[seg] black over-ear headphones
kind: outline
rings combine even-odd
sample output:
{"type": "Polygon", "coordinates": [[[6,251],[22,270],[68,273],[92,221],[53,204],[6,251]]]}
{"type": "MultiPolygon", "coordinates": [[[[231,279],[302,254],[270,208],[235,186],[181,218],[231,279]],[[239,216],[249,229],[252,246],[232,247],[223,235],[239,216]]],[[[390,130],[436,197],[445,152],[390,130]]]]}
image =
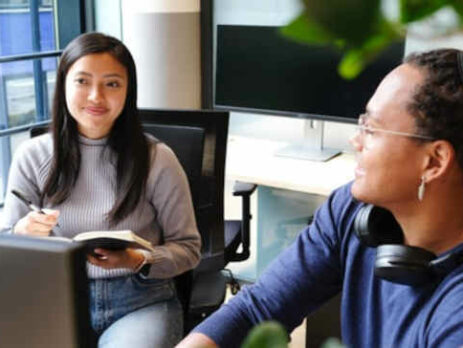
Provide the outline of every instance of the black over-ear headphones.
{"type": "Polygon", "coordinates": [[[400,226],[392,214],[388,210],[368,204],[362,207],[359,211],[354,221],[354,231],[361,242],[370,247],[377,247],[377,252],[375,262],[375,275],[381,278],[397,283],[411,285],[419,285],[431,282],[444,276],[454,269],[463,262],[463,250],[451,253],[439,258],[431,252],[421,248],[402,245],[403,241],[403,233],[400,226]]]}

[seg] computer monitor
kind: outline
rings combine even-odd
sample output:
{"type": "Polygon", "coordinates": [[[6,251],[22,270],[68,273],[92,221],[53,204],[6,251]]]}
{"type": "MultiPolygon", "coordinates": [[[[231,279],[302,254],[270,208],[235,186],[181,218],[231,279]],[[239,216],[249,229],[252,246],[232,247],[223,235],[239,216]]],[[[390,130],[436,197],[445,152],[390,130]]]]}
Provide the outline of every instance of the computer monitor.
{"type": "Polygon", "coordinates": [[[304,44],[290,40],[282,35],[279,26],[253,25],[222,25],[217,25],[216,44],[215,84],[214,108],[223,109],[325,121],[324,120],[348,123],[356,123],[360,113],[364,112],[366,104],[383,78],[402,61],[404,49],[403,42],[395,43],[376,57],[355,79],[347,80],[341,77],[338,72],[338,65],[342,58],[342,52],[330,46],[304,44]]]}
{"type": "Polygon", "coordinates": [[[0,346],[5,347],[92,347],[94,340],[90,326],[88,298],[88,288],[85,264],[85,253],[82,247],[73,243],[51,240],[47,238],[28,237],[13,235],[0,235],[0,346]]]}

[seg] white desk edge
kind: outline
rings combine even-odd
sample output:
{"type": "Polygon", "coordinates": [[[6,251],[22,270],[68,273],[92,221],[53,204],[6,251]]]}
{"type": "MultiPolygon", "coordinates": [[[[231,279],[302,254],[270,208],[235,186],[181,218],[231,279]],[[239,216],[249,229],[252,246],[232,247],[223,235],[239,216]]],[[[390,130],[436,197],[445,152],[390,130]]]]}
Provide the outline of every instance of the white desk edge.
{"type": "Polygon", "coordinates": [[[274,155],[275,150],[288,144],[287,143],[239,136],[229,136],[227,147],[226,179],[248,182],[266,186],[327,196],[335,189],[354,179],[355,154],[343,153],[325,162],[319,162],[280,157],[274,155]]]}

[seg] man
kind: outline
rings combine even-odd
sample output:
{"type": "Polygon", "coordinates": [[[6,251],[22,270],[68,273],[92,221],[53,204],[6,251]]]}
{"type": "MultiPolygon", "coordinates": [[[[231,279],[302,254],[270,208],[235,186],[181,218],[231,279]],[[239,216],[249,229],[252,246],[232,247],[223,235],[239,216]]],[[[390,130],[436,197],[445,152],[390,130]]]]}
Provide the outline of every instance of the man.
{"type": "Polygon", "coordinates": [[[351,141],[358,155],[358,163],[353,182],[335,191],[315,214],[314,222],[298,236],[295,242],[274,261],[255,284],[245,288],[234,298],[196,328],[178,347],[238,347],[253,325],[266,320],[277,320],[290,332],[311,312],[342,290],[341,318],[343,343],[350,347],[453,347],[463,345],[463,89],[463,53],[457,50],[445,49],[413,55],[385,77],[368,103],[365,114],[359,117],[359,132],[351,141]],[[391,263],[393,275],[385,280],[375,274],[375,261],[378,248],[368,246],[355,235],[354,222],[360,211],[364,210],[367,203],[387,209],[399,224],[403,232],[403,245],[394,245],[413,261],[405,274],[397,277],[397,267],[402,267],[401,262],[391,263]],[[426,275],[425,281],[418,284],[410,284],[418,271],[426,275]],[[416,254],[430,256],[425,262],[416,254]],[[420,266],[412,264],[416,260],[421,262],[420,266]]]}

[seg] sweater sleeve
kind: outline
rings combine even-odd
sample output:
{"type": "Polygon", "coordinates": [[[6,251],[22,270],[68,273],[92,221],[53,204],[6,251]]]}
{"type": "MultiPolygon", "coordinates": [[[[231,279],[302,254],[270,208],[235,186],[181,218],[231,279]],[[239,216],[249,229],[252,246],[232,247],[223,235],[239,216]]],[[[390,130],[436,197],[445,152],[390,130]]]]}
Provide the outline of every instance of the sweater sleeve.
{"type": "Polygon", "coordinates": [[[28,207],[11,193],[12,190],[17,190],[39,207],[40,194],[39,179],[42,172],[46,172],[47,164],[50,159],[47,139],[48,135],[44,136],[29,140],[21,144],[15,153],[10,167],[3,211],[2,215],[1,232],[5,233],[9,233],[18,220],[25,216],[29,211],[28,207]]]}
{"type": "Polygon", "coordinates": [[[163,243],[155,247],[151,262],[152,266],[147,277],[158,278],[169,278],[193,268],[198,264],[200,259],[201,239],[197,228],[189,185],[185,174],[173,151],[161,142],[156,147],[154,162],[148,181],[148,188],[153,192],[148,192],[149,198],[156,211],[156,219],[162,230],[163,236],[163,243]]]}
{"type": "Polygon", "coordinates": [[[315,214],[314,222],[303,231],[299,235],[293,244],[279,255],[277,259],[272,262],[255,284],[244,288],[230,301],[197,327],[193,330],[210,336],[220,347],[234,347],[238,346],[253,326],[260,322],[267,320],[277,320],[290,332],[301,323],[305,316],[340,291],[342,287],[342,264],[340,254],[342,231],[340,226],[345,226],[340,219],[346,211],[345,207],[349,204],[350,198],[349,187],[346,186],[331,196],[315,214]]]}

